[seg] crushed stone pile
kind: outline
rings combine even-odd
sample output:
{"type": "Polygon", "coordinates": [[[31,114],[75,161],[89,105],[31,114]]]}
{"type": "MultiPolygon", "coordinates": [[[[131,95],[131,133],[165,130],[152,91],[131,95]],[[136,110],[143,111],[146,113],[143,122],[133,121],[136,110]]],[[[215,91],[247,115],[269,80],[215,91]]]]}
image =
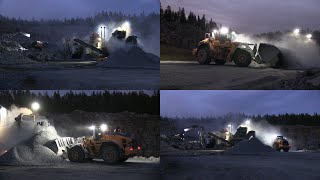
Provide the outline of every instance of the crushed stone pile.
{"type": "Polygon", "coordinates": [[[298,73],[297,74],[296,78],[287,80],[283,80],[278,84],[277,85],[279,86],[275,86],[275,88],[280,89],[307,89],[316,90],[320,88],[320,71],[318,70],[308,70],[298,73]]]}
{"type": "Polygon", "coordinates": [[[179,150],[175,148],[170,145],[165,141],[161,140],[160,143],[160,151],[163,152],[174,152],[179,151],[179,150]]]}
{"type": "Polygon", "coordinates": [[[251,138],[250,140],[246,140],[246,139],[243,140],[237,144],[226,153],[229,154],[254,154],[265,153],[276,152],[276,150],[275,150],[269,146],[266,145],[262,143],[259,139],[255,138],[251,138]]]}
{"type": "Polygon", "coordinates": [[[15,42],[22,45],[23,46],[28,46],[31,42],[32,40],[29,38],[20,33],[9,33],[7,34],[1,34],[0,37],[0,41],[10,41],[15,42]]]}
{"type": "Polygon", "coordinates": [[[160,64],[160,58],[157,56],[150,53],[148,53],[144,51],[140,48],[135,46],[132,46],[131,48],[125,49],[122,48],[115,51],[106,59],[108,60],[99,63],[98,66],[105,67],[128,68],[154,68],[158,69],[160,64]]]}
{"type": "Polygon", "coordinates": [[[54,127],[49,127],[37,133],[31,138],[22,142],[10,149],[4,154],[0,158],[0,165],[47,165],[61,163],[63,162],[62,158],[58,157],[53,151],[44,145],[46,143],[51,140],[53,140],[59,137],[54,127]]]}
{"type": "Polygon", "coordinates": [[[8,52],[4,52],[0,53],[0,64],[4,65],[8,65],[25,64],[33,64],[38,63],[38,62],[31,59],[27,57],[22,53],[18,51],[6,51],[8,52]]]}

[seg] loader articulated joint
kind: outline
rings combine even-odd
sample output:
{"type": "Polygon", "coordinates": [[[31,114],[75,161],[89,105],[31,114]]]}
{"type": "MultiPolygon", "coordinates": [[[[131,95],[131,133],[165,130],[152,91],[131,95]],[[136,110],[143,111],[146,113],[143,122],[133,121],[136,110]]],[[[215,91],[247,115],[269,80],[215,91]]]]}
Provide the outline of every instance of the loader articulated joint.
{"type": "Polygon", "coordinates": [[[120,146],[113,142],[103,142],[100,149],[100,153],[102,153],[102,149],[107,146],[113,146],[117,148],[119,152],[121,152],[121,148],[119,147],[120,146]]]}

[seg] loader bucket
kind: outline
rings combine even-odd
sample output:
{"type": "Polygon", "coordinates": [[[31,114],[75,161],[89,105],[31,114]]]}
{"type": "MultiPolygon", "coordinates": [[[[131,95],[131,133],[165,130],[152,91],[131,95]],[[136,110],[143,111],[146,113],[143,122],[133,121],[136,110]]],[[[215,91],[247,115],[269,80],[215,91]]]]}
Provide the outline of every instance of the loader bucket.
{"type": "Polygon", "coordinates": [[[67,153],[68,148],[71,148],[75,143],[75,139],[71,137],[59,137],[59,138],[49,141],[45,144],[45,146],[52,150],[56,155],[61,156],[65,155],[65,153],[67,153]]]}
{"type": "Polygon", "coordinates": [[[276,66],[277,65],[279,61],[279,57],[281,52],[276,46],[269,44],[264,43],[260,43],[258,49],[258,53],[255,59],[258,63],[264,64],[268,64],[272,66],[276,66]]]}

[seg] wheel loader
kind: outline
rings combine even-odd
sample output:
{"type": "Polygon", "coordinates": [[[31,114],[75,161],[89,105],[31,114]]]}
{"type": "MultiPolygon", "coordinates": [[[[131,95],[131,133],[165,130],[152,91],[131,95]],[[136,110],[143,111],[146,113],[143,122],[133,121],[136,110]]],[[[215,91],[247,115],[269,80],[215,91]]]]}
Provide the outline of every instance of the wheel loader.
{"type": "Polygon", "coordinates": [[[104,130],[103,126],[96,128],[95,126],[92,128],[93,134],[91,137],[87,137],[83,138],[82,142],[77,143],[68,150],[68,159],[72,162],[83,162],[94,159],[102,159],[108,164],[114,164],[124,162],[130,157],[137,156],[140,151],[140,147],[137,143],[136,140],[122,133],[116,132],[110,132],[104,130]]]}
{"type": "Polygon", "coordinates": [[[277,136],[277,137],[273,144],[273,148],[277,150],[278,151],[284,150],[282,151],[287,152],[288,152],[291,147],[291,146],[288,141],[289,140],[287,140],[282,136],[277,136]]]}
{"type": "Polygon", "coordinates": [[[255,44],[243,43],[234,41],[235,37],[235,32],[229,33],[229,30],[219,31],[216,30],[212,33],[206,33],[205,39],[199,42],[197,46],[192,52],[199,64],[204,65],[210,64],[212,60],[218,65],[223,65],[228,62],[234,62],[237,66],[242,67],[246,67],[250,65],[253,60],[259,64],[265,64],[273,67],[277,66],[279,62],[280,50],[273,45],[264,43],[255,44]]]}

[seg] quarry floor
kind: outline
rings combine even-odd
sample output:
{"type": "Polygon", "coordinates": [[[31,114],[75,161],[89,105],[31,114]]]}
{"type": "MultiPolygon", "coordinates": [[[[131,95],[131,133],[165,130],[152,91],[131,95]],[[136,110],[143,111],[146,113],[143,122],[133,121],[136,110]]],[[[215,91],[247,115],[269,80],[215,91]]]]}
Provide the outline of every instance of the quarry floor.
{"type": "Polygon", "coordinates": [[[149,179],[160,179],[159,174],[159,162],[149,162],[130,159],[128,161],[122,164],[118,165],[105,165],[102,161],[96,160],[94,162],[78,163],[73,163],[67,162],[63,165],[51,166],[0,166],[0,180],[16,180],[21,179],[44,180],[55,180],[59,179],[66,180],[82,180],[95,179],[99,180],[106,179],[130,179],[134,180],[149,179]]]}
{"type": "Polygon", "coordinates": [[[251,90],[260,89],[282,89],[280,83],[282,80],[295,79],[298,73],[304,72],[300,70],[290,70],[269,68],[253,65],[244,68],[238,67],[233,64],[222,65],[216,65],[213,63],[209,65],[200,65],[194,61],[161,61],[161,73],[160,71],[161,82],[160,89],[184,89],[211,90],[217,89],[221,90],[226,89],[230,90],[231,89],[237,90],[238,89],[253,89],[251,90]]]}
{"type": "Polygon", "coordinates": [[[207,156],[209,155],[187,156],[161,156],[160,170],[161,178],[165,180],[168,179],[182,179],[190,180],[213,179],[236,180],[284,180],[282,179],[299,180],[304,179],[313,180],[320,179],[320,153],[295,152],[283,153],[285,152],[268,153],[256,155],[215,155],[207,156]]]}
{"type": "Polygon", "coordinates": [[[119,89],[123,90],[130,89],[158,89],[160,80],[159,75],[159,69],[129,68],[111,68],[96,66],[96,62],[89,61],[83,62],[60,62],[25,65],[0,66],[0,89],[22,89],[26,90],[33,89],[42,89],[46,90],[61,89],[59,90],[68,89],[115,89],[113,90],[119,89]]]}

